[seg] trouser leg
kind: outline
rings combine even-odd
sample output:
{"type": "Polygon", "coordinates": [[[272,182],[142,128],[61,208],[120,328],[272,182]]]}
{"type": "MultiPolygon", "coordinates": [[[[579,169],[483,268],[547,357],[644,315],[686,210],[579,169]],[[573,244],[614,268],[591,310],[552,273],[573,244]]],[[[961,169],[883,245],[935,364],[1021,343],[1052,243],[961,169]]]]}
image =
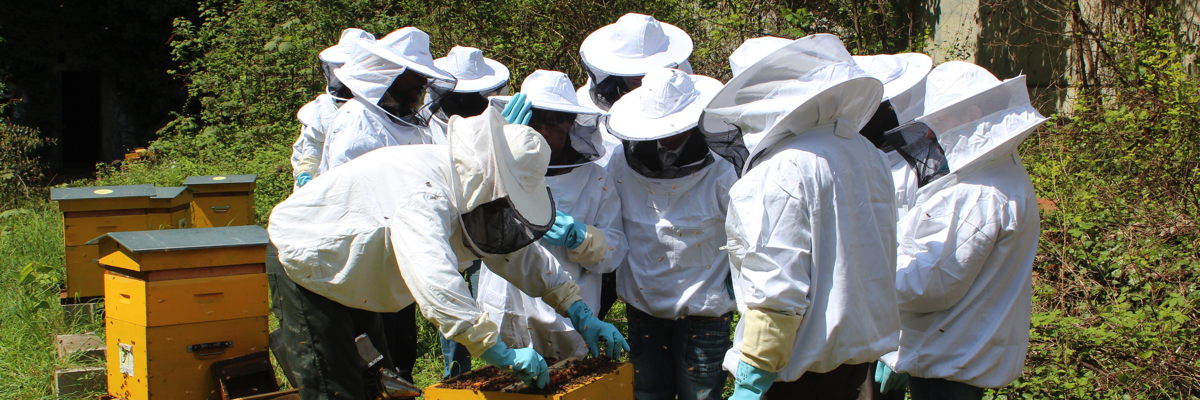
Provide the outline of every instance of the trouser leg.
{"type": "Polygon", "coordinates": [[[867,371],[872,363],[865,363],[852,365],[844,364],[833,370],[825,373],[806,372],[798,380],[791,382],[775,382],[765,395],[763,399],[803,399],[856,400],[859,395],[859,389],[866,378],[867,371]]]}
{"type": "Polygon", "coordinates": [[[413,381],[412,374],[417,356],[416,352],[417,342],[416,308],[415,303],[397,312],[393,313],[380,313],[383,322],[384,330],[388,345],[388,352],[380,351],[394,364],[397,374],[409,381],[413,381]]]}
{"type": "Polygon", "coordinates": [[[280,320],[282,347],[291,361],[293,378],[301,388],[301,397],[306,400],[327,399],[369,399],[379,392],[376,379],[368,372],[366,363],[359,357],[355,344],[355,337],[365,332],[375,340],[387,342],[382,336],[379,319],[376,313],[346,307],[297,285],[283,271],[273,246],[269,246],[266,259],[268,282],[273,302],[272,310],[280,320]]]}
{"type": "Polygon", "coordinates": [[[632,307],[626,307],[629,326],[630,359],[634,368],[634,383],[635,399],[642,400],[674,399],[676,395],[674,358],[672,352],[674,336],[671,321],[662,320],[641,312],[632,307]]]}
{"type": "Polygon", "coordinates": [[[727,374],[722,368],[722,362],[727,350],[731,347],[730,336],[732,312],[720,317],[688,317],[675,321],[675,345],[673,355],[675,359],[676,384],[679,400],[720,400],[727,374]]]}
{"type": "MultiPolygon", "coordinates": [[[[470,354],[466,347],[454,341],[444,338],[439,335],[439,339],[444,365],[442,379],[447,379],[471,370],[471,361],[470,354]]],[[[478,281],[478,272],[482,263],[476,260],[472,265],[464,271],[463,276],[467,283],[473,297],[475,298],[478,281]]]]}
{"type": "Polygon", "coordinates": [[[940,379],[929,379],[914,377],[910,377],[909,384],[912,400],[978,400],[983,398],[984,389],[964,383],[940,379]]]}
{"type": "Polygon", "coordinates": [[[598,310],[598,317],[602,320],[608,320],[608,312],[615,303],[618,297],[616,291],[616,277],[615,272],[602,274],[600,304],[600,309],[598,310]]]}

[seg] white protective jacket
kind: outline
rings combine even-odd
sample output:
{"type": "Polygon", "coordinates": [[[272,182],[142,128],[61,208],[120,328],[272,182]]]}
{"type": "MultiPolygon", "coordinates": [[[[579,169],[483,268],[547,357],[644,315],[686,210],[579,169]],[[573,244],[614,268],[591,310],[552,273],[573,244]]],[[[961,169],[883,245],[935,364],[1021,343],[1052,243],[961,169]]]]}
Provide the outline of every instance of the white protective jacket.
{"type": "MultiPolygon", "coordinates": [[[[449,145],[415,145],[384,148],[368,153],[313,181],[274,208],[267,229],[286,273],[299,285],[346,306],[377,312],[394,312],[416,301],[423,315],[433,323],[445,337],[466,345],[472,354],[480,354],[496,343],[497,327],[475,303],[460,273],[477,258],[463,242],[459,214],[496,198],[493,181],[475,176],[457,176],[449,145]],[[462,193],[455,193],[451,179],[459,179],[462,193]]],[[[557,263],[549,263],[533,246],[514,253],[486,260],[493,271],[531,295],[541,297],[561,313],[580,298],[578,287],[557,263]]]]}
{"type": "Polygon", "coordinates": [[[629,246],[625,263],[617,272],[617,293],[628,305],[657,318],[674,319],[686,316],[716,317],[731,312],[735,305],[726,288],[729,271],[729,260],[723,247],[726,241],[723,228],[729,205],[729,189],[738,178],[733,166],[718,155],[710,152],[714,162],[687,176],[671,179],[654,179],[643,176],[629,166],[623,150],[619,147],[607,167],[622,202],[623,225],[629,246]]]}
{"type": "Polygon", "coordinates": [[[1033,185],[1016,152],[1020,142],[1045,120],[1030,104],[1023,75],[915,120],[929,125],[945,150],[950,173],[917,190],[914,208],[900,220],[896,283],[901,313],[902,330],[899,350],[882,358],[893,369],[923,378],[941,378],[981,387],[1001,387],[1020,376],[1027,351],[1031,309],[1031,271],[1039,236],[1039,214],[1033,185]]]}
{"type": "Polygon", "coordinates": [[[889,170],[881,153],[859,131],[878,107],[883,85],[858,67],[837,38],[824,33],[795,40],[758,61],[731,80],[705,110],[707,117],[737,125],[755,141],[740,180],[730,190],[730,210],[726,222],[729,255],[740,316],[732,348],[727,352],[723,367],[735,372],[740,362],[768,371],[778,371],[777,381],[793,382],[807,372],[825,373],[842,365],[872,362],[898,345],[900,325],[894,286],[895,238],[896,215],[895,192],[889,170]]]}
{"type": "MultiPolygon", "coordinates": [[[[621,205],[615,189],[607,178],[603,168],[592,162],[578,167],[565,174],[545,177],[553,193],[556,209],[572,215],[576,221],[597,227],[604,234],[608,249],[603,259],[596,264],[584,265],[571,261],[566,248],[559,246],[532,245],[530,251],[540,251],[547,261],[569,274],[579,287],[583,300],[595,312],[600,309],[601,274],[614,271],[625,258],[626,248],[625,237],[621,223],[621,205]]],[[[582,357],[587,353],[586,344],[572,326],[570,320],[561,316],[551,307],[541,300],[525,295],[509,282],[490,270],[491,266],[480,270],[477,293],[479,303],[500,326],[501,336],[510,347],[532,347],[545,357],[559,358],[582,357]]]]}
{"type": "Polygon", "coordinates": [[[301,124],[301,133],[292,147],[291,163],[293,167],[293,177],[297,176],[302,173],[307,172],[314,177],[318,176],[322,158],[327,131],[336,115],[341,103],[337,98],[328,94],[322,94],[313,100],[301,107],[297,113],[297,117],[301,124]]]}

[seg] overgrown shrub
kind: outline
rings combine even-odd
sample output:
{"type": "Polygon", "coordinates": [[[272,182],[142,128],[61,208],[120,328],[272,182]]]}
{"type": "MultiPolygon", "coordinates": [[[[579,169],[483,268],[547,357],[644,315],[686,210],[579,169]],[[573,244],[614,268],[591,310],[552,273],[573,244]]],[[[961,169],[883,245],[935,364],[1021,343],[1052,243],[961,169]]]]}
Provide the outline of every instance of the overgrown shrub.
{"type": "Polygon", "coordinates": [[[0,211],[21,206],[29,199],[45,193],[43,185],[45,166],[39,156],[39,152],[54,141],[43,138],[36,128],[14,124],[0,117],[0,211]]]}

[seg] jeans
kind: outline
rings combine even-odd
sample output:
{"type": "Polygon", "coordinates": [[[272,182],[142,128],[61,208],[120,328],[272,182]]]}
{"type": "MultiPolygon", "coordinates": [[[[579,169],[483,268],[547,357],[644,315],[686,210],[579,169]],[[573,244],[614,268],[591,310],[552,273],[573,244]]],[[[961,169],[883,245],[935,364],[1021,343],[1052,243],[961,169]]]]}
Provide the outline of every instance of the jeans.
{"type": "Polygon", "coordinates": [[[673,399],[689,400],[696,399],[720,399],[727,374],[721,366],[725,353],[731,346],[730,335],[732,312],[719,317],[686,317],[679,319],[662,319],[651,316],[631,307],[626,307],[629,325],[630,358],[634,366],[634,385],[635,397],[640,400],[673,399]]]}
{"type": "Polygon", "coordinates": [[[919,378],[914,376],[909,379],[910,396],[912,400],[977,400],[982,399],[984,392],[982,388],[972,386],[965,383],[958,382],[941,379],[933,379],[919,378]]]}
{"type": "MultiPolygon", "coordinates": [[[[439,342],[441,347],[444,364],[442,379],[447,379],[471,370],[471,356],[466,347],[452,340],[447,339],[439,335],[439,342]]],[[[464,271],[463,275],[468,284],[472,297],[477,296],[475,292],[478,284],[478,275],[481,265],[481,261],[477,260],[464,271]]]]}
{"type": "Polygon", "coordinates": [[[855,400],[859,398],[859,390],[866,378],[872,363],[864,363],[852,365],[844,364],[833,370],[825,373],[805,372],[798,380],[790,382],[775,382],[763,397],[765,399],[810,399],[833,400],[855,400]]]}

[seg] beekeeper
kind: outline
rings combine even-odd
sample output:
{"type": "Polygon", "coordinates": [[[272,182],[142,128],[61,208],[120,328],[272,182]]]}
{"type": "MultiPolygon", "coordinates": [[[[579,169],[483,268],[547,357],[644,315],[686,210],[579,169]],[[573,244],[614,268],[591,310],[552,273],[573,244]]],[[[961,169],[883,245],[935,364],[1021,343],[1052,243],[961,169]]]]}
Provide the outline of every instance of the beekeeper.
{"type": "Polygon", "coordinates": [[[446,56],[433,61],[434,65],[454,77],[455,81],[435,81],[429,86],[426,97],[428,104],[422,111],[428,121],[431,136],[433,143],[446,143],[445,133],[450,116],[458,115],[464,117],[479,115],[488,105],[488,97],[503,94],[510,78],[510,73],[507,67],[495,60],[485,57],[480,49],[462,46],[454,46],[446,56]]]}
{"type": "MultiPolygon", "coordinates": [[[[455,46],[448,52],[447,56],[433,60],[435,66],[451,74],[455,81],[433,81],[427,90],[426,99],[427,104],[420,111],[422,118],[427,121],[432,142],[436,144],[446,143],[446,134],[449,118],[453,116],[469,117],[481,114],[488,105],[487,97],[501,93],[505,90],[510,75],[507,67],[495,60],[484,57],[482,51],[474,47],[455,46]]],[[[440,343],[444,364],[442,378],[446,379],[470,370],[471,366],[470,355],[466,348],[451,340],[440,338],[440,343]]],[[[477,275],[480,268],[479,263],[473,263],[463,274],[474,298],[476,294],[477,275]]]]}
{"type": "Polygon", "coordinates": [[[434,65],[429,49],[429,35],[415,27],[404,27],[374,42],[362,41],[347,63],[334,71],[335,76],[354,94],[354,98],[339,110],[330,127],[320,171],[322,173],[370,151],[381,147],[414,144],[429,144],[434,142],[426,122],[416,114],[422,97],[431,80],[439,80],[451,85],[454,79],[450,74],[434,65]]]}
{"type": "MultiPolygon", "coordinates": [[[[533,105],[531,118],[528,125],[540,133],[550,146],[551,154],[546,180],[554,194],[555,207],[560,216],[554,228],[528,251],[542,252],[545,259],[570,275],[580,288],[580,293],[591,315],[600,307],[601,274],[613,272],[625,257],[626,245],[621,222],[621,203],[604,169],[594,162],[605,152],[595,125],[596,110],[579,105],[571,82],[566,74],[556,71],[536,70],[524,80],[520,91],[533,105]]],[[[576,331],[570,319],[562,317],[546,302],[525,294],[499,275],[486,268],[480,272],[478,302],[500,326],[501,337],[511,346],[522,347],[531,346],[541,354],[560,359],[597,355],[599,349],[590,347],[576,331]]],[[[607,354],[614,359],[620,349],[612,347],[607,354]]],[[[501,103],[511,100],[501,96],[495,100],[501,103]]]]}
{"type": "Polygon", "coordinates": [[[880,80],[884,85],[883,98],[875,113],[860,132],[879,149],[884,152],[892,174],[897,202],[897,216],[903,215],[910,206],[918,185],[916,175],[909,162],[894,149],[901,144],[886,139],[885,134],[902,125],[911,121],[923,113],[925,86],[925,79],[932,67],[932,60],[929,56],[918,53],[901,53],[860,56],[854,56],[854,60],[864,71],[880,80]]]}
{"type": "Polygon", "coordinates": [[[737,179],[735,167],[709,148],[697,125],[704,107],[723,85],[715,79],[666,68],[652,69],[644,78],[642,84],[612,105],[608,121],[608,131],[624,141],[619,153],[614,155],[608,167],[622,203],[623,224],[630,246],[625,264],[617,272],[617,293],[627,305],[635,397],[644,399],[720,399],[727,374],[721,369],[721,361],[728,347],[734,302],[729,287],[729,260],[723,249],[726,239],[723,228],[729,203],[728,191],[737,179]]]}
{"type": "MultiPolygon", "coordinates": [[[[691,68],[688,60],[693,49],[692,39],[685,31],[673,25],[659,21],[652,16],[636,13],[627,13],[612,24],[604,26],[590,33],[582,42],[579,50],[583,66],[588,76],[587,82],[577,90],[577,97],[581,104],[607,113],[613,103],[630,91],[640,86],[643,76],[650,70],[663,67],[680,69],[690,74],[691,68]]],[[[602,298],[599,314],[605,317],[617,298],[615,287],[615,274],[604,274],[602,298]]],[[[596,162],[605,167],[612,156],[619,152],[620,140],[605,131],[605,124],[599,123],[603,141],[606,148],[605,156],[596,162]]]]}
{"type": "Polygon", "coordinates": [[[819,34],[795,40],[754,63],[731,80],[707,106],[700,126],[706,131],[724,131],[729,123],[756,139],[741,179],[730,190],[730,206],[726,222],[727,244],[740,316],[733,345],[724,360],[724,367],[735,374],[733,399],[786,398],[856,399],[871,362],[897,346],[899,329],[892,265],[895,260],[895,206],[890,174],[877,150],[858,132],[879,104],[883,89],[881,82],[860,69],[835,35],[819,34]]]}
{"type": "MultiPolygon", "coordinates": [[[[507,124],[494,108],[475,118],[450,118],[450,146],[435,145],[393,146],[373,151],[330,171],[275,207],[269,220],[268,272],[272,289],[283,302],[277,310],[287,350],[301,366],[299,383],[305,398],[375,398],[353,341],[356,336],[365,331],[379,348],[388,346],[378,327],[380,312],[394,312],[415,302],[443,336],[458,342],[489,364],[510,368],[521,379],[543,387],[548,381],[545,360],[532,349],[512,349],[498,338],[497,326],[478,308],[459,272],[477,259],[486,259],[493,270],[529,294],[539,296],[561,314],[583,307],[578,286],[556,265],[542,260],[539,252],[523,250],[551,228],[556,215],[544,177],[551,153],[545,140],[529,127],[507,124]]],[[[581,331],[615,346],[625,341],[613,326],[590,316],[571,319],[581,331]]],[[[520,112],[513,112],[508,120],[521,120],[520,112]]],[[[516,110],[529,111],[516,101],[516,110]]]]}
{"type": "MultiPolygon", "coordinates": [[[[1001,82],[981,67],[963,62],[948,62],[929,73],[925,106],[929,112],[902,129],[932,134],[944,152],[949,173],[918,188],[913,208],[900,220],[896,283],[902,328],[899,350],[882,358],[892,369],[910,374],[911,399],[982,399],[983,389],[1005,386],[1021,374],[1028,345],[1031,308],[1032,267],[1039,237],[1039,216],[1034,188],[1017,152],[1019,144],[1046,119],[1031,106],[1024,75],[1001,82]]],[[[925,137],[916,133],[905,137],[925,137]]]]}
{"type": "Polygon", "coordinates": [[[345,64],[356,48],[359,40],[374,41],[374,35],[357,28],[348,28],[342,32],[337,44],[325,49],[319,53],[320,64],[327,83],[325,91],[313,100],[301,107],[296,116],[301,124],[301,132],[293,146],[291,161],[296,188],[303,186],[310,180],[318,175],[321,162],[327,129],[336,115],[338,108],[353,97],[353,93],[333,74],[333,70],[345,64]]]}

